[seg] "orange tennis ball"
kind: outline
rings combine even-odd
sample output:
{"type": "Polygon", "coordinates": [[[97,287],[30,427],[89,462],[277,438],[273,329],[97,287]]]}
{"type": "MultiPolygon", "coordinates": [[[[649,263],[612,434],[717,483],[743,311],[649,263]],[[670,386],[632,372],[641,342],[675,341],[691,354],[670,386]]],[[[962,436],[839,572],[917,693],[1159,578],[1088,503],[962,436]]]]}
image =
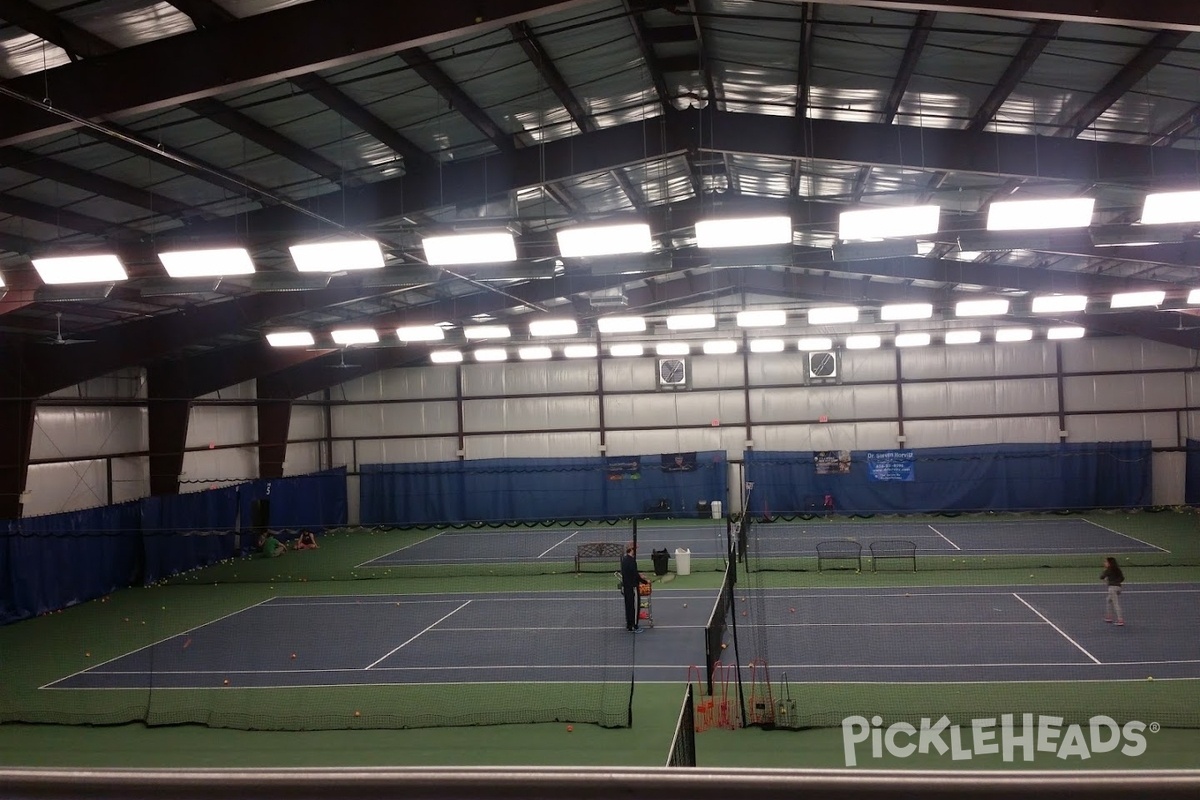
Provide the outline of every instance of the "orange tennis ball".
{"type": "Polygon", "coordinates": [[[573,725],[567,725],[566,729],[568,733],[569,732],[573,732],[574,728],[573,729],[573,725]]]}

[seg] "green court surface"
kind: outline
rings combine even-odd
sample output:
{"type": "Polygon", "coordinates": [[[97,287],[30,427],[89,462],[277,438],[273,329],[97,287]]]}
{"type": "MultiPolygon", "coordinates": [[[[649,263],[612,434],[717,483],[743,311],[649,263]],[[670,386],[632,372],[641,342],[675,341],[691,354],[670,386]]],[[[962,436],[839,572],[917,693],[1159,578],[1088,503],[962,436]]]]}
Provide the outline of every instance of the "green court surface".
{"type": "MultiPolygon", "coordinates": [[[[683,695],[685,673],[673,682],[638,681],[633,696],[633,727],[609,729],[589,724],[488,725],[390,730],[344,730],[248,731],[192,724],[149,726],[141,722],[105,725],[68,725],[7,722],[0,724],[0,766],[155,767],[494,765],[595,765],[660,766],[665,762],[683,695]]],[[[611,571],[598,570],[578,575],[571,568],[539,574],[440,574],[423,578],[389,574],[387,567],[362,569],[363,563],[429,537],[428,531],[351,531],[326,536],[319,551],[233,561],[180,576],[160,586],[129,589],[49,615],[0,628],[4,678],[0,693],[0,719],[14,719],[8,712],[21,704],[53,715],[58,712],[37,687],[148,643],[164,630],[185,630],[271,597],[440,592],[525,592],[533,585],[549,591],[611,589],[611,571]]],[[[1020,584],[1096,584],[1097,569],[1088,559],[1076,566],[1041,565],[1035,560],[984,570],[977,564],[918,572],[774,571],[745,575],[739,593],[762,587],[875,588],[881,587],[1020,584]]],[[[698,764],[707,767],[837,768],[845,766],[841,731],[835,728],[790,731],[708,729],[696,735],[698,764]]],[[[858,768],[946,769],[967,768],[1058,768],[1143,769],[1194,768],[1200,747],[1200,729],[1165,728],[1148,739],[1146,752],[1136,758],[1105,752],[1084,760],[1040,754],[1031,765],[982,755],[963,762],[933,755],[904,758],[859,758],[858,768]]],[[[1101,714],[1112,691],[1146,696],[1152,705],[1200,709],[1200,680],[1177,680],[1146,684],[1096,683],[1076,688],[1073,703],[1101,714]]],[[[310,687],[293,700],[314,716],[345,714],[346,709],[372,702],[370,693],[351,687],[310,687]]],[[[1051,713],[1054,709],[1019,707],[1030,694],[1007,695],[1003,687],[942,683],[931,690],[944,697],[971,694],[983,709],[1051,713]]],[[[905,689],[822,686],[822,703],[836,703],[840,691],[860,705],[903,710],[905,689]]],[[[1130,567],[1129,580],[1139,583],[1200,581],[1200,568],[1163,559],[1130,567]]],[[[700,562],[691,576],[666,575],[672,588],[716,590],[723,575],[700,562]]],[[[71,694],[71,712],[102,716],[120,691],[71,694]]],[[[1185,531],[1165,529],[1160,538],[1144,527],[1142,537],[1180,553],[1199,546],[1185,531]]],[[[799,703],[813,687],[795,686],[799,703]]],[[[486,703],[486,697],[465,695],[467,702],[486,703]]],[[[648,552],[643,551],[643,570],[650,572],[648,552]]]]}

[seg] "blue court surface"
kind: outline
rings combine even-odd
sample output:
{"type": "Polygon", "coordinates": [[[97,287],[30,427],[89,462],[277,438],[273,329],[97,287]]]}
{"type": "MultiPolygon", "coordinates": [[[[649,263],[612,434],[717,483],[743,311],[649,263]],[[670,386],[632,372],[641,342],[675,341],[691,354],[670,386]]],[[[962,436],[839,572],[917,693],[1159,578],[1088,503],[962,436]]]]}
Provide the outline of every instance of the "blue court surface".
{"type": "MultiPolygon", "coordinates": [[[[402,566],[542,562],[572,564],[581,544],[604,542],[624,546],[630,542],[633,533],[627,525],[593,525],[592,526],[478,530],[474,529],[431,531],[427,537],[415,543],[364,563],[358,568],[402,566]]],[[[697,557],[719,557],[727,553],[727,533],[724,521],[719,520],[710,525],[643,526],[638,533],[639,556],[646,559],[654,549],[688,549],[697,557]]],[[[619,559],[614,557],[612,569],[617,569],[619,559]]]]}
{"type": "MultiPolygon", "coordinates": [[[[712,610],[717,590],[654,590],[654,627],[635,637],[623,629],[621,596],[614,591],[275,597],[50,683],[44,689],[148,689],[219,688],[228,680],[237,687],[321,687],[358,685],[589,681],[626,675],[631,651],[638,681],[680,682],[691,665],[704,665],[704,626],[712,610]]],[[[1102,621],[1104,588],[1097,585],[946,587],[870,589],[789,589],[736,591],[737,616],[730,620],[748,635],[751,623],[766,626],[770,665],[797,681],[892,682],[1143,680],[1200,677],[1200,637],[1195,636],[1195,621],[1200,618],[1200,584],[1154,584],[1128,587],[1123,597],[1127,626],[1117,628],[1102,621]]]]}
{"type": "Polygon", "coordinates": [[[1165,549],[1087,519],[1070,519],[940,521],[929,523],[908,521],[886,522],[857,522],[852,520],[755,523],[749,535],[749,552],[764,557],[815,556],[817,543],[827,541],[854,542],[862,546],[866,555],[871,543],[886,540],[905,540],[913,543],[918,556],[1005,555],[1036,555],[1166,553],[1165,549]]]}

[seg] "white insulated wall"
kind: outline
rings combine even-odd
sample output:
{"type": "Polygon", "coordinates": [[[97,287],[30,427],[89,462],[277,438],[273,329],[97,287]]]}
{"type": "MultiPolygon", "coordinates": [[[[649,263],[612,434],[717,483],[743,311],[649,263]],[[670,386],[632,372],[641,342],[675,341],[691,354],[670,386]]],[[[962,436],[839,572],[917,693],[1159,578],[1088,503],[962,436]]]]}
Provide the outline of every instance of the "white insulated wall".
{"type": "MultiPolygon", "coordinates": [[[[749,439],[758,450],[888,449],[1022,442],[1069,442],[1150,440],[1156,448],[1175,448],[1200,435],[1200,383],[1196,351],[1137,339],[1099,338],[1058,343],[1042,342],[840,352],[840,385],[806,386],[804,357],[798,353],[690,357],[688,390],[658,391],[655,358],[432,366],[381,372],[331,388],[328,411],[321,392],[293,405],[285,475],[306,474],[330,465],[356,469],[362,464],[512,457],[595,456],[604,442],[609,456],[723,449],[731,460],[740,459],[749,439]]],[[[30,515],[72,510],[145,496],[149,491],[144,374],[130,369],[61,391],[37,407],[24,512],[30,515]]],[[[190,414],[182,491],[192,491],[257,477],[257,417],[252,380],[198,399],[190,414]]],[[[1184,455],[1165,451],[1154,456],[1154,501],[1165,504],[1182,502],[1184,455]]],[[[357,519],[357,479],[350,475],[351,519],[357,519]]]]}
{"type": "MultiPolygon", "coordinates": [[[[1200,396],[1195,351],[1134,339],[1106,338],[1091,340],[841,351],[840,384],[807,386],[803,353],[691,356],[687,391],[658,391],[654,357],[643,358],[435,366],[388,371],[335,388],[332,412],[333,463],[356,470],[361,464],[517,457],[653,454],[695,450],[724,450],[731,460],[740,459],[749,439],[758,450],[888,449],[1026,442],[1150,440],[1155,447],[1180,447],[1188,436],[1200,437],[1200,409],[1191,410],[1200,396]]],[[[1183,502],[1182,453],[1155,455],[1155,503],[1183,502]]]]}

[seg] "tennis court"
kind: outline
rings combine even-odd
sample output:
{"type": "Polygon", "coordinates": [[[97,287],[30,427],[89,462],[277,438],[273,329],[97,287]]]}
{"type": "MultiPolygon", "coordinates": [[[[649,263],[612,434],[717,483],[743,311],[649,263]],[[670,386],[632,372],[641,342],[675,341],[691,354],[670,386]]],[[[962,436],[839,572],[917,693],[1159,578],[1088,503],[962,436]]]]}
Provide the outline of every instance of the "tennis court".
{"type": "Polygon", "coordinates": [[[728,551],[728,528],[724,519],[707,522],[680,521],[655,525],[642,522],[635,526],[629,521],[612,525],[601,523],[563,526],[484,529],[447,529],[418,533],[419,540],[358,565],[363,568],[506,564],[521,563],[533,569],[540,563],[554,569],[568,563],[573,564],[582,547],[597,543],[613,545],[605,558],[584,565],[593,570],[617,569],[621,548],[636,540],[640,556],[648,556],[654,549],[687,549],[697,558],[723,558],[728,551]]]}
{"type": "Polygon", "coordinates": [[[918,555],[930,556],[979,555],[1026,555],[1168,553],[1166,549],[1086,518],[1048,519],[958,521],[949,519],[928,522],[908,521],[875,522],[853,520],[757,523],[755,541],[762,556],[816,555],[816,545],[828,539],[855,543],[867,550],[873,542],[884,540],[904,540],[912,542],[918,555]]]}
{"type": "Polygon", "coordinates": [[[274,597],[50,683],[46,689],[195,689],[237,687],[318,687],[405,684],[588,683],[607,679],[614,667],[626,667],[636,641],[637,680],[681,682],[689,665],[704,663],[702,630],[714,601],[716,590],[661,591],[670,618],[657,621],[650,634],[632,638],[624,628],[621,595],[613,591],[393,595],[389,594],[274,597]]]}
{"type": "Polygon", "coordinates": [[[786,671],[793,680],[820,682],[969,682],[1127,680],[1200,678],[1200,641],[1194,634],[1195,620],[1200,617],[1200,584],[1179,583],[1130,586],[1121,597],[1128,624],[1121,628],[1103,622],[1104,594],[1102,585],[1000,585],[996,586],[757,590],[763,600],[753,623],[768,628],[771,669],[786,671]]]}

